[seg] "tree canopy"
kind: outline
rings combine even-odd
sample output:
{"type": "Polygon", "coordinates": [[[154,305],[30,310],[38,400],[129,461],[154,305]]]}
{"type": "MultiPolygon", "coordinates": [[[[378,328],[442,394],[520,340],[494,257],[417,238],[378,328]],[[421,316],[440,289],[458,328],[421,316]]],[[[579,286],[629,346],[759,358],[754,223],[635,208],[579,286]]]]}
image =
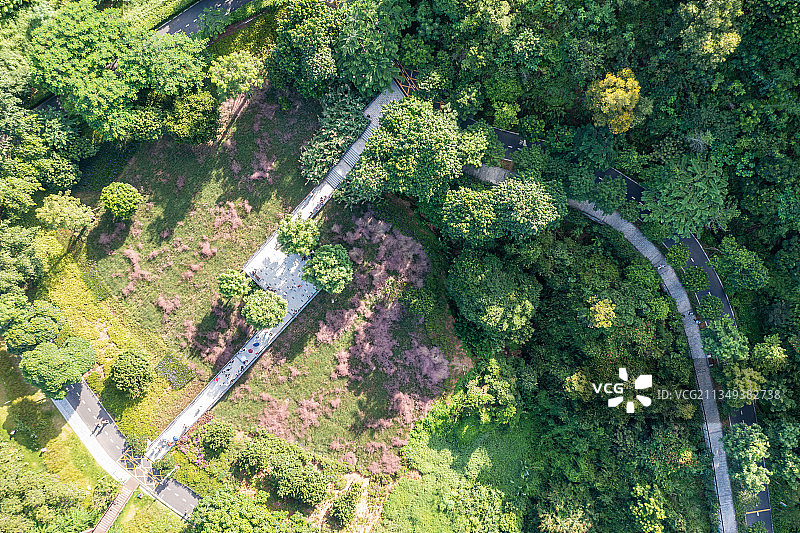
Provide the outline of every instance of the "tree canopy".
{"type": "Polygon", "coordinates": [[[341,245],[329,245],[318,247],[311,259],[304,264],[302,275],[302,279],[315,285],[321,290],[334,294],[341,293],[352,280],[354,271],[352,263],[345,248],[341,245]]]}
{"type": "Polygon", "coordinates": [[[244,298],[244,305],[241,312],[247,323],[257,329],[267,329],[279,324],[287,313],[287,301],[281,296],[271,291],[257,290],[244,298]]]}
{"type": "Polygon", "coordinates": [[[96,352],[87,340],[77,337],[69,337],[61,348],[52,342],[43,342],[37,345],[33,349],[22,353],[19,364],[22,374],[30,384],[42,390],[46,396],[53,398],[63,398],[66,393],[64,389],[65,385],[79,382],[84,374],[93,366],[96,360],[96,352]]]}

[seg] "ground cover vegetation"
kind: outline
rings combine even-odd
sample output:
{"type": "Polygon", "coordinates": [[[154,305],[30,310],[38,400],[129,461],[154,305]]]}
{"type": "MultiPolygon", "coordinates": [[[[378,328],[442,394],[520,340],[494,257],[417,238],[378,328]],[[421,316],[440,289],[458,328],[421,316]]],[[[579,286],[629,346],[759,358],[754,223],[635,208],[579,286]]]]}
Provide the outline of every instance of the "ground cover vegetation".
{"type": "Polygon", "coordinates": [[[317,182],[366,126],[359,109],[397,74],[396,60],[417,71],[418,96],[390,105],[338,198],[353,211],[323,210],[319,241],[297,232],[285,241],[294,251],[316,250],[305,276],[326,288],[213,415],[245,433],[204,440],[208,419],[195,428],[175,457],[183,480],[208,496],[196,518],[209,532],[262,514],[288,531],[306,526],[262,504],[299,509],[317,525],[328,503],[339,502],[323,527],[338,527],[356,497],[338,494],[343,473],[369,477],[367,509],[356,510],[354,524],[375,523],[377,504],[409,465],[421,475],[402,479],[388,501],[379,529],[412,532],[414,519],[444,531],[518,531],[528,524],[542,531],[693,531],[710,529],[708,469],[693,404],[658,405],[633,416],[602,408],[589,384],[613,379],[616,366],[656,374],[670,386],[692,388],[691,368],[670,300],[659,292],[659,278],[617,235],[565,214],[567,197],[634,219],[653,242],[695,233],[706,246],[737,313],[735,329],[682,246],[672,247],[666,255],[696,299],[706,348],[717,361],[716,382],[746,394],[725,401],[723,411],[748,403],[747,393],[771,388],[781,393],[757,404],[760,427],[732,429],[726,438],[735,488],[742,502],[769,480],[777,532],[799,528],[797,454],[800,277],[798,209],[798,7],[797,2],[492,0],[465,4],[439,0],[356,0],[332,5],[321,0],[255,1],[231,14],[204,11],[199,36],[158,35],[150,30],[184,0],[94,4],[85,0],[58,4],[36,1],[0,3],[0,333],[26,379],[54,397],[92,365],[86,378],[133,441],[154,436],[252,332],[280,314],[250,303],[252,288],[235,270],[317,182]],[[486,125],[520,132],[529,145],[513,155],[514,173],[497,187],[464,176],[464,168],[498,164],[504,150],[486,125]],[[626,198],[625,182],[612,174],[597,182],[596,173],[612,166],[645,184],[644,210],[626,198]],[[25,109],[49,92],[60,94],[61,108],[25,109]],[[223,485],[270,492],[251,498],[223,485]]]}

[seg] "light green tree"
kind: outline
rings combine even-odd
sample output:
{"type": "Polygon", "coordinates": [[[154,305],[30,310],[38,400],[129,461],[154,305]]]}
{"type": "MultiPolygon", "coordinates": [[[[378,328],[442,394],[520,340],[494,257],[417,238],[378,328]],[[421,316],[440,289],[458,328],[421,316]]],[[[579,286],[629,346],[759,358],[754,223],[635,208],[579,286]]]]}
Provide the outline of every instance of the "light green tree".
{"type": "Polygon", "coordinates": [[[321,290],[334,294],[341,293],[353,278],[353,265],[344,247],[338,244],[334,245],[324,245],[317,249],[312,258],[305,263],[301,277],[305,281],[313,284],[321,290]]]}
{"type": "Polygon", "coordinates": [[[77,337],[69,337],[62,348],[51,342],[43,342],[31,350],[22,353],[19,364],[22,374],[30,384],[42,390],[47,397],[54,398],[63,398],[65,394],[64,387],[68,384],[80,382],[83,374],[93,366],[96,360],[96,352],[87,340],[77,337]]]}
{"type": "Polygon", "coordinates": [[[221,101],[249,91],[257,86],[263,79],[261,68],[261,61],[245,50],[239,50],[227,55],[216,58],[209,66],[209,77],[211,82],[216,88],[217,96],[221,101]]]}
{"type": "Polygon", "coordinates": [[[732,320],[729,316],[725,315],[720,318],[712,321],[701,332],[704,349],[713,356],[723,362],[730,363],[747,360],[749,356],[749,345],[746,337],[736,327],[732,320]]]}
{"type": "Polygon", "coordinates": [[[734,294],[743,291],[756,291],[766,286],[769,281],[769,273],[762,259],[754,252],[737,243],[733,237],[728,236],[722,239],[719,249],[721,253],[711,259],[711,264],[724,281],[726,290],[734,294]]]}
{"type": "Polygon", "coordinates": [[[286,217],[279,223],[277,236],[277,240],[283,252],[287,254],[297,254],[303,256],[309,256],[318,244],[320,235],[320,229],[318,223],[310,219],[297,219],[292,221],[290,217],[286,217]]]}
{"type": "Polygon", "coordinates": [[[86,228],[95,219],[94,214],[90,207],[82,204],[78,198],[71,196],[70,191],[45,197],[42,207],[36,209],[36,216],[44,226],[50,228],[63,228],[69,230],[72,234],[68,248],[77,240],[86,228]]]}
{"type": "Polygon", "coordinates": [[[132,218],[138,207],[142,202],[143,198],[136,188],[129,184],[120,182],[113,182],[102,189],[100,199],[104,204],[107,210],[117,219],[128,220],[132,218]]]}
{"type": "Polygon", "coordinates": [[[730,427],[723,439],[728,458],[731,463],[731,480],[738,484],[743,492],[753,494],[761,491],[765,485],[769,483],[769,479],[772,474],[769,470],[759,464],[763,460],[769,457],[770,442],[758,424],[747,425],[738,424],[730,427]]]}
{"type": "Polygon", "coordinates": [[[632,494],[636,501],[631,506],[631,512],[639,529],[643,533],[662,533],[665,531],[664,526],[664,521],[666,517],[665,507],[666,501],[661,491],[657,486],[636,484],[633,488],[632,494]]]}
{"type": "Polygon", "coordinates": [[[242,315],[247,323],[257,329],[267,329],[275,326],[279,324],[286,314],[287,310],[287,301],[281,296],[271,291],[258,290],[250,294],[244,298],[244,305],[242,309],[242,315]]]}
{"type": "Polygon", "coordinates": [[[219,274],[217,279],[219,291],[222,297],[227,299],[240,298],[249,292],[251,285],[251,280],[241,269],[229,269],[219,274]]]}

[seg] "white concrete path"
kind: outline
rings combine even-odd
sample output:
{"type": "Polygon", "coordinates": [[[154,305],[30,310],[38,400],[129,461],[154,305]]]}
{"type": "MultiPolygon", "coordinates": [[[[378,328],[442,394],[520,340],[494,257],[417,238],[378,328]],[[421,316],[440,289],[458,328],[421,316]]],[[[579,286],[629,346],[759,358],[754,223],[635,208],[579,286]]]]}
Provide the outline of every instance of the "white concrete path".
{"type": "MultiPolygon", "coordinates": [[[[258,331],[234,356],[175,419],[169,425],[147,450],[146,457],[154,461],[160,459],[201,416],[218,402],[242,374],[246,372],[278,336],[319,292],[313,284],[302,281],[301,276],[304,260],[296,254],[287,255],[279,249],[275,232],[267,240],[245,264],[244,271],[254,279],[262,289],[275,291],[287,300],[288,310],[281,323],[272,328],[258,331]]],[[[363,152],[367,140],[378,123],[383,107],[392,101],[400,99],[404,96],[394,81],[389,89],[377,97],[364,109],[364,114],[370,121],[364,132],[345,153],[340,161],[325,178],[292,212],[292,218],[312,218],[320,211],[363,152]]]]}

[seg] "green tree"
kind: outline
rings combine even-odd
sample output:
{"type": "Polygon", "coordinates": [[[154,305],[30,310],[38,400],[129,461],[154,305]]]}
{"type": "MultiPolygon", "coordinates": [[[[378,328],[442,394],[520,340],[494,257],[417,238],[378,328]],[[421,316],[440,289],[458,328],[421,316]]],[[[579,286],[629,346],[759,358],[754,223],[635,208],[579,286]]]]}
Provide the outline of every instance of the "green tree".
{"type": "Polygon", "coordinates": [[[87,340],[77,337],[69,337],[62,348],[51,342],[43,342],[31,350],[22,353],[19,365],[24,378],[32,385],[42,390],[47,397],[54,398],[63,398],[66,393],[63,389],[66,385],[79,382],[84,374],[93,366],[96,360],[96,352],[87,340]]]}
{"type": "Polygon", "coordinates": [[[697,308],[697,313],[702,317],[706,319],[716,319],[723,313],[723,304],[720,298],[711,294],[706,294],[700,298],[697,308]]]}
{"type": "Polygon", "coordinates": [[[728,236],[724,238],[719,248],[721,253],[710,260],[711,264],[722,278],[725,284],[726,290],[734,294],[743,291],[756,291],[766,286],[769,281],[769,274],[763,260],[754,252],[738,244],[733,237],[728,236]]]}
{"type": "Polygon", "coordinates": [[[328,484],[323,474],[313,464],[305,463],[295,455],[288,453],[275,455],[271,460],[271,476],[277,488],[276,492],[279,498],[293,498],[310,507],[316,506],[326,497],[328,484]]]}
{"type": "Polygon", "coordinates": [[[665,255],[667,261],[673,268],[678,269],[685,267],[690,257],[690,250],[684,243],[679,243],[670,247],[665,255]]]}
{"type": "Polygon", "coordinates": [[[217,7],[206,7],[198,17],[198,25],[199,29],[198,34],[202,39],[214,39],[223,33],[230,20],[223,10],[217,7]]]}
{"type": "Polygon", "coordinates": [[[41,257],[37,252],[35,244],[37,232],[37,228],[27,228],[20,226],[13,226],[3,221],[0,225],[0,294],[12,292],[20,292],[28,288],[44,274],[44,265],[41,257]]]}
{"type": "Polygon", "coordinates": [[[11,353],[20,354],[25,351],[33,349],[38,344],[53,340],[64,327],[66,320],[60,309],[49,302],[41,300],[35,301],[23,311],[19,312],[9,324],[4,334],[4,339],[8,349],[11,353]]]}
{"type": "Polygon", "coordinates": [[[708,275],[702,267],[696,266],[689,266],[685,268],[681,278],[681,282],[685,289],[690,292],[700,292],[708,289],[710,284],[708,275]]]}
{"type": "Polygon", "coordinates": [[[257,329],[266,329],[271,328],[279,324],[283,319],[287,311],[287,301],[281,296],[271,291],[258,290],[248,295],[244,299],[244,305],[242,309],[242,315],[247,323],[257,329]]]}
{"type": "Polygon", "coordinates": [[[670,309],[668,300],[663,297],[657,297],[650,300],[648,304],[647,318],[653,321],[663,321],[668,317],[670,309]]]}
{"type": "Polygon", "coordinates": [[[639,529],[643,533],[662,533],[665,531],[663,522],[666,518],[666,513],[665,508],[666,500],[661,491],[657,486],[649,485],[640,485],[638,484],[633,487],[632,494],[636,501],[631,506],[631,512],[639,529]]]}
{"type": "Polygon", "coordinates": [[[408,25],[410,3],[395,0],[352,0],[345,3],[346,17],[336,47],[336,58],[341,76],[346,80],[352,82],[360,93],[365,96],[372,96],[388,88],[393,78],[399,73],[394,64],[398,57],[398,46],[402,32],[408,25]]]}
{"type": "Polygon", "coordinates": [[[251,285],[251,280],[242,270],[236,269],[229,269],[219,274],[217,279],[219,291],[221,296],[226,299],[241,298],[250,291],[251,285]]]}
{"type": "Polygon", "coordinates": [[[725,315],[720,318],[711,321],[701,332],[704,349],[714,357],[721,361],[728,363],[743,361],[749,358],[749,345],[746,337],[738,330],[730,317],[725,315]]]}
{"type": "Polygon", "coordinates": [[[653,184],[643,194],[643,202],[650,211],[644,215],[644,220],[664,225],[672,236],[687,237],[693,233],[697,234],[705,227],[725,230],[729,221],[737,215],[738,211],[725,204],[728,182],[721,165],[714,158],[709,158],[684,156],[680,159],[658,169],[654,174],[653,184]]]}
{"type": "Polygon", "coordinates": [[[517,177],[511,177],[499,185],[497,194],[498,200],[497,211],[500,225],[508,234],[515,238],[525,238],[534,236],[544,229],[552,227],[566,214],[567,209],[566,196],[560,183],[554,182],[543,182],[530,178],[523,172],[517,177]]]}
{"type": "Polygon", "coordinates": [[[530,332],[528,325],[538,304],[541,287],[534,277],[526,274],[514,263],[505,263],[495,255],[470,252],[462,253],[454,262],[447,276],[447,289],[450,296],[457,305],[460,313],[465,319],[478,325],[491,336],[500,339],[524,339],[530,332]]]}
{"type": "Polygon", "coordinates": [[[330,7],[322,0],[289,0],[278,16],[275,43],[269,54],[268,69],[271,80],[278,85],[295,86],[304,96],[318,98],[324,93],[338,74],[333,55],[333,46],[338,38],[343,18],[338,10],[330,7]]]}
{"type": "Polygon", "coordinates": [[[205,426],[205,433],[202,438],[202,442],[205,449],[213,455],[218,455],[226,451],[233,442],[236,432],[234,428],[228,423],[220,421],[216,421],[205,426]]]}
{"type": "Polygon", "coordinates": [[[766,379],[759,371],[746,367],[745,363],[739,363],[729,364],[723,368],[723,382],[726,389],[732,392],[732,396],[726,399],[727,404],[734,409],[738,409],[753,402],[753,399],[757,398],[759,391],[763,389],[766,383],[766,379]]]}
{"type": "Polygon", "coordinates": [[[331,505],[330,511],[330,515],[334,522],[343,527],[351,523],[355,517],[356,513],[356,506],[364,491],[364,487],[359,481],[351,483],[350,487],[335,498],[331,505]]]}
{"type": "Polygon", "coordinates": [[[738,424],[730,427],[723,439],[728,458],[731,463],[731,479],[738,484],[744,492],[753,494],[761,491],[764,485],[768,484],[771,472],[759,464],[763,460],[769,457],[770,442],[763,432],[760,425],[756,424],[748,425],[738,424]]]}
{"type": "Polygon", "coordinates": [[[282,251],[288,255],[295,254],[302,256],[309,256],[317,246],[319,242],[320,232],[319,226],[314,220],[300,218],[292,221],[290,217],[286,217],[279,224],[278,228],[277,239],[282,251]]]}
{"type": "Polygon", "coordinates": [[[482,424],[495,423],[502,425],[512,424],[516,420],[519,408],[516,388],[514,384],[514,374],[508,366],[502,365],[496,358],[491,358],[479,368],[478,375],[467,383],[465,389],[457,393],[454,399],[457,405],[461,405],[467,415],[477,416],[482,424]]]}
{"type": "Polygon", "coordinates": [[[209,75],[211,83],[216,87],[217,97],[223,101],[243,93],[248,92],[258,85],[263,80],[260,61],[247,51],[239,50],[213,60],[209,67],[209,75]]]}
{"type": "Polygon", "coordinates": [[[449,237],[458,242],[463,242],[471,246],[479,247],[489,243],[498,237],[498,230],[496,209],[497,197],[495,189],[477,190],[464,187],[454,190],[447,190],[442,211],[442,229],[449,237]]]}
{"type": "Polygon", "coordinates": [[[681,33],[683,40],[682,48],[689,56],[694,64],[704,69],[710,69],[725,61],[728,56],[735,51],[741,40],[737,20],[743,13],[741,0],[707,0],[703,1],[690,1],[680,6],[679,13],[687,26],[681,33]]]}
{"type": "Polygon", "coordinates": [[[134,215],[138,206],[142,203],[143,199],[142,195],[130,184],[119,182],[113,182],[102,189],[100,199],[115,218],[125,220],[130,220],[134,215]]]}
{"type": "Polygon", "coordinates": [[[42,188],[39,179],[39,174],[33,165],[25,162],[9,158],[2,158],[0,162],[0,214],[5,219],[16,220],[36,204],[32,196],[42,188]]]}
{"type": "Polygon", "coordinates": [[[76,238],[76,233],[81,232],[95,219],[91,208],[81,203],[78,198],[71,196],[70,191],[45,197],[41,207],[36,209],[37,217],[44,226],[50,228],[63,228],[68,230],[73,234],[70,242],[70,246],[76,238]]]}
{"type": "Polygon", "coordinates": [[[781,345],[781,339],[777,333],[764,338],[763,342],[756,344],[753,348],[751,360],[753,365],[765,375],[769,375],[776,374],[784,370],[788,364],[788,357],[786,351],[781,345]]]}
{"type": "Polygon", "coordinates": [[[651,292],[657,291],[661,283],[661,279],[657,272],[649,262],[638,261],[626,267],[625,274],[627,279],[643,288],[651,292]]]}
{"type": "Polygon", "coordinates": [[[135,399],[143,397],[147,392],[154,377],[154,371],[146,355],[136,351],[126,351],[121,353],[113,363],[109,377],[110,383],[118,390],[130,398],[135,399]]]}
{"type": "Polygon", "coordinates": [[[312,258],[305,263],[301,277],[305,281],[313,284],[321,290],[334,294],[341,293],[344,289],[353,279],[353,265],[344,247],[337,244],[335,245],[324,245],[317,249],[312,258]]]}
{"type": "Polygon", "coordinates": [[[265,469],[269,464],[269,454],[265,443],[259,439],[251,439],[245,447],[237,452],[232,461],[231,466],[237,474],[244,475],[253,476],[265,469]]]}
{"type": "Polygon", "coordinates": [[[212,140],[216,137],[219,126],[220,115],[218,102],[210,92],[204,91],[177,96],[172,111],[166,124],[167,131],[180,141],[198,144],[212,140]]]}
{"type": "Polygon", "coordinates": [[[267,505],[268,494],[257,491],[254,498],[231,487],[225,487],[203,498],[194,509],[190,518],[195,533],[310,533],[311,529],[302,513],[295,513],[290,517],[286,511],[273,511],[267,505]]]}

